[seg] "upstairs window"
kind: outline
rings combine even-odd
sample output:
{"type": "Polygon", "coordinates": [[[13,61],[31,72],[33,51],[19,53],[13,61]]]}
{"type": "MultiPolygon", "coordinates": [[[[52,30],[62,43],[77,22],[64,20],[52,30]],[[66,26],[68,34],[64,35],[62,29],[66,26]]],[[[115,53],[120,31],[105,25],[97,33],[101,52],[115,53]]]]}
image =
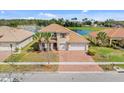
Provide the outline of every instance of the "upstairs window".
{"type": "Polygon", "coordinates": [[[54,33],[53,32],[52,37],[57,37],[56,33],[54,33]]]}
{"type": "Polygon", "coordinates": [[[65,38],[66,34],[65,33],[61,33],[63,34],[60,34],[60,38],[65,38]]]}

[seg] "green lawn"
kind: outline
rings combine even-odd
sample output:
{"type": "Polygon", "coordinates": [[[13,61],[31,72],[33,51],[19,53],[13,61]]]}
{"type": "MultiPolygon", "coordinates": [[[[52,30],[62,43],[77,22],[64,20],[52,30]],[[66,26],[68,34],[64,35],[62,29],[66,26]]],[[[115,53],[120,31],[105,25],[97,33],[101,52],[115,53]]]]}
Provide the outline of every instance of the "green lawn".
{"type": "MultiPolygon", "coordinates": [[[[53,51],[49,52],[36,52],[32,51],[32,45],[36,44],[35,43],[35,41],[32,42],[23,48],[20,54],[14,54],[8,57],[5,61],[6,62],[57,62],[59,61],[59,57],[57,52],[51,52],[53,51]]],[[[53,72],[58,70],[58,65],[12,65],[9,64],[5,65],[0,65],[0,72],[18,72],[33,71],[40,71],[53,72]]]]}
{"type": "Polygon", "coordinates": [[[58,62],[59,61],[59,57],[57,53],[49,52],[38,52],[40,53],[36,52],[23,52],[20,54],[14,54],[5,60],[5,62],[49,62],[47,61],[54,62],[58,62]]]}
{"type": "Polygon", "coordinates": [[[99,31],[107,28],[103,27],[95,27],[89,26],[85,26],[83,27],[68,27],[69,29],[74,30],[86,30],[95,31],[99,31]]]}
{"type": "Polygon", "coordinates": [[[124,62],[124,50],[120,50],[116,49],[103,47],[91,46],[90,49],[92,49],[96,51],[95,57],[94,55],[93,58],[96,62],[124,62]]]}
{"type": "Polygon", "coordinates": [[[46,72],[44,71],[49,72],[54,72],[58,70],[58,65],[11,65],[7,64],[9,65],[0,65],[0,73],[9,72],[22,72],[20,73],[29,71],[33,72],[32,71],[34,72],[35,71],[42,71],[46,72]]]}
{"type": "Polygon", "coordinates": [[[59,57],[57,52],[51,52],[53,51],[47,52],[33,52],[35,51],[31,49],[34,47],[31,47],[36,45],[36,41],[34,41],[28,44],[28,45],[23,48],[20,54],[14,54],[8,57],[5,61],[6,62],[48,62],[49,61],[54,62],[58,62],[59,61],[59,57]]]}
{"type": "Polygon", "coordinates": [[[121,65],[117,65],[115,66],[119,66],[119,67],[124,69],[124,64],[119,64],[121,65]]]}

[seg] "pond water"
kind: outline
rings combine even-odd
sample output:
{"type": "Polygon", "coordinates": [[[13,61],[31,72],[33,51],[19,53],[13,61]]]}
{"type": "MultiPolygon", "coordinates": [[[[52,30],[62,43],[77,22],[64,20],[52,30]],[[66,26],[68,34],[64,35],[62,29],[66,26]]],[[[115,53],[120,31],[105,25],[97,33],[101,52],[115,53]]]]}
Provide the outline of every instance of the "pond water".
{"type": "Polygon", "coordinates": [[[93,31],[87,30],[73,30],[76,32],[81,35],[87,35],[91,32],[93,31]]]}

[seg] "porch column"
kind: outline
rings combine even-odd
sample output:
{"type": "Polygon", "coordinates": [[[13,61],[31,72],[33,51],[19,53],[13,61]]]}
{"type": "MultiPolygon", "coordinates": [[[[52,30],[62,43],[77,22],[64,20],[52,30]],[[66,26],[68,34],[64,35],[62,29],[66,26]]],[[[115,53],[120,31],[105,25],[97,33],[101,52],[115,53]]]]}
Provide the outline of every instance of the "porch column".
{"type": "Polygon", "coordinates": [[[42,43],[40,43],[39,46],[40,52],[42,49],[42,43]]]}
{"type": "Polygon", "coordinates": [[[110,39],[110,47],[112,44],[112,39],[110,39]]]}
{"type": "Polygon", "coordinates": [[[51,46],[51,50],[53,50],[53,43],[51,43],[50,48],[51,46]]]}

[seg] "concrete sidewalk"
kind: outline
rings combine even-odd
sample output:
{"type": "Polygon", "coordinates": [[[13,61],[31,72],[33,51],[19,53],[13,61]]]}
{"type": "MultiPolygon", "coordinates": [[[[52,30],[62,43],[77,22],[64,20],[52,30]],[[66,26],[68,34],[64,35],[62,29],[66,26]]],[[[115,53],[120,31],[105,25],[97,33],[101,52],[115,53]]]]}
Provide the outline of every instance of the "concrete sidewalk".
{"type": "Polygon", "coordinates": [[[119,64],[117,65],[122,64],[124,64],[124,62],[0,62],[1,65],[4,64],[2,65],[6,64],[4,65],[9,64],[22,65],[49,65],[47,64],[52,65],[106,65],[115,64],[113,65],[119,64]]]}
{"type": "Polygon", "coordinates": [[[22,65],[49,65],[47,64],[52,65],[76,65],[74,66],[79,65],[91,65],[89,66],[98,65],[108,65],[115,64],[113,65],[119,64],[117,65],[122,64],[124,64],[124,62],[0,62],[0,64],[6,64],[4,65],[9,64],[22,65]]]}

